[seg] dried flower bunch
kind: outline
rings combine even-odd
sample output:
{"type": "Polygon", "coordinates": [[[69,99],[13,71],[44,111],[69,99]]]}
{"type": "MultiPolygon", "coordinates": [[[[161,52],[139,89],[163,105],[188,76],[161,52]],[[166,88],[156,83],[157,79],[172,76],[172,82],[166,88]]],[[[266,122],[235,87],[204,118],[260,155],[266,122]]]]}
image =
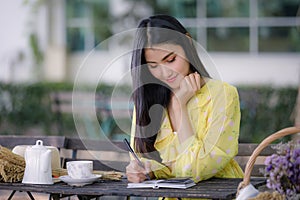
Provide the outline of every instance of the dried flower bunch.
{"type": "Polygon", "coordinates": [[[9,149],[2,146],[0,146],[0,182],[18,182],[22,180],[24,174],[25,168],[25,162],[24,158],[16,154],[15,154],[9,149]]]}
{"type": "Polygon", "coordinates": [[[300,191],[300,140],[294,143],[290,142],[285,144],[280,144],[276,145],[277,153],[270,156],[266,158],[265,163],[266,167],[264,173],[267,180],[267,187],[270,189],[275,190],[289,199],[293,199],[300,191]]]}

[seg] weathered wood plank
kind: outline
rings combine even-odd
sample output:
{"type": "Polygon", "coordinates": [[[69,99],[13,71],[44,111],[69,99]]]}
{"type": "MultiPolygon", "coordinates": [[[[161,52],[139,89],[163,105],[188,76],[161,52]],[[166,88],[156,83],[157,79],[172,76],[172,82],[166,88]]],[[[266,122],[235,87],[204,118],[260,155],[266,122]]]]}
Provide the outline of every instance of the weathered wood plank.
{"type": "MultiPolygon", "coordinates": [[[[65,157],[63,166],[65,167],[66,163],[66,162],[74,160],[83,160],[82,158],[78,158],[77,153],[79,151],[85,150],[88,151],[98,151],[104,154],[107,152],[115,152],[119,154],[122,154],[122,156],[128,158],[127,160],[129,160],[129,155],[125,144],[121,141],[99,140],[86,139],[74,138],[67,138],[66,140],[66,144],[65,149],[67,150],[71,150],[72,152],[72,158],[66,158],[65,157]]],[[[124,173],[126,166],[129,164],[123,160],[102,160],[95,158],[91,160],[93,160],[93,168],[96,170],[105,170],[109,171],[112,170],[123,171],[124,173]]]]}
{"type": "Polygon", "coordinates": [[[86,150],[111,151],[124,153],[128,151],[127,150],[125,144],[121,141],[101,140],[84,139],[76,138],[66,138],[66,142],[65,149],[86,150]]]}
{"type": "Polygon", "coordinates": [[[64,136],[32,136],[14,135],[0,135],[0,145],[1,145],[10,149],[18,145],[35,145],[36,141],[37,140],[41,140],[43,141],[43,145],[48,146],[54,146],[58,148],[63,148],[65,147],[65,143],[66,137],[64,136]]]}
{"type": "MultiPolygon", "coordinates": [[[[89,195],[98,196],[128,196],[151,197],[165,197],[188,198],[197,198],[220,199],[231,199],[235,198],[237,188],[242,179],[221,179],[213,178],[208,180],[199,182],[196,186],[186,189],[182,190],[176,189],[168,189],[164,188],[158,189],[147,188],[141,189],[127,189],[127,180],[117,181],[100,180],[93,184],[82,187],[73,187],[61,182],[53,185],[36,185],[17,183],[0,183],[0,189],[15,189],[23,191],[38,192],[53,194],[68,195],[81,195],[85,196],[89,195]]],[[[251,183],[256,187],[266,184],[264,179],[251,179],[251,183]]]]}
{"type": "MultiPolygon", "coordinates": [[[[238,156],[250,156],[258,145],[259,144],[247,143],[240,143],[239,146],[238,156]]],[[[265,148],[264,149],[260,154],[260,156],[268,156],[274,154],[272,153],[276,153],[276,150],[274,148],[275,145],[270,145],[265,148]]]]}

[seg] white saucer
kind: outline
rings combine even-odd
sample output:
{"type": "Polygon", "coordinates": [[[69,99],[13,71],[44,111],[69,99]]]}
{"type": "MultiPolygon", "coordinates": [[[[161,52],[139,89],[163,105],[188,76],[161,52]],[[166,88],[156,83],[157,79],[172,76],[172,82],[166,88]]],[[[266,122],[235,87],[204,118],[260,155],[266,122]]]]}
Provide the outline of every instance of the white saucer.
{"type": "Polygon", "coordinates": [[[58,178],[62,181],[72,186],[82,186],[90,184],[94,182],[98,179],[102,177],[102,175],[94,174],[93,175],[93,176],[88,178],[78,179],[74,179],[67,175],[61,176],[58,178]]]}

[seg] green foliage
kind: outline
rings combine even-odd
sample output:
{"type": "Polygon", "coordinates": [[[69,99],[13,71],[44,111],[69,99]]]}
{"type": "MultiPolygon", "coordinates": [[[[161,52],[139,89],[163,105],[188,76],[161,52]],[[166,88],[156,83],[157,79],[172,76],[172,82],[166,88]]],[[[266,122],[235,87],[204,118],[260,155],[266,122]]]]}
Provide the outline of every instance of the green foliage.
{"type": "Polygon", "coordinates": [[[239,87],[238,89],[240,96],[241,117],[240,140],[242,142],[252,142],[257,143],[261,142],[264,138],[273,133],[283,128],[294,125],[294,121],[293,116],[296,103],[297,95],[297,88],[283,88],[261,87],[239,87]]]}
{"type": "Polygon", "coordinates": [[[44,98],[46,93],[45,89],[40,85],[30,85],[26,86],[16,85],[12,85],[0,84],[0,100],[1,122],[5,122],[14,126],[9,126],[9,129],[5,130],[7,133],[14,132],[21,132],[22,128],[28,126],[37,125],[40,123],[41,119],[45,122],[43,126],[48,126],[47,122],[48,122],[51,115],[49,115],[49,107],[45,106],[50,104],[46,102],[48,100],[44,98]]]}
{"type": "MultiPolygon", "coordinates": [[[[73,91],[73,85],[69,83],[39,83],[26,85],[8,84],[0,83],[0,134],[25,134],[33,128],[38,128],[41,135],[61,135],[59,134],[69,135],[76,134],[76,129],[74,123],[72,114],[63,113],[60,117],[51,108],[51,104],[50,93],[57,91],[73,91]],[[64,133],[59,132],[57,126],[58,119],[62,121],[64,133]]],[[[240,96],[241,115],[240,142],[250,142],[259,143],[266,137],[276,131],[294,124],[293,114],[297,96],[297,88],[288,87],[284,88],[275,88],[263,86],[240,86],[238,89],[240,96]]],[[[109,96],[114,92],[126,94],[130,94],[131,88],[123,85],[119,88],[115,88],[111,85],[101,84],[96,88],[96,92],[109,96]]],[[[130,123],[130,120],[125,120],[124,123],[130,123]]],[[[84,89],[89,90],[88,85],[84,89]]],[[[118,131],[118,128],[113,129],[118,131]]]]}
{"type": "Polygon", "coordinates": [[[50,92],[53,91],[66,89],[68,90],[72,89],[72,85],[65,84],[59,83],[55,84],[51,83],[38,83],[26,85],[14,84],[13,85],[9,84],[0,83],[0,134],[22,134],[31,128],[38,127],[45,134],[53,134],[51,128],[55,119],[55,117],[51,109],[50,92]]]}

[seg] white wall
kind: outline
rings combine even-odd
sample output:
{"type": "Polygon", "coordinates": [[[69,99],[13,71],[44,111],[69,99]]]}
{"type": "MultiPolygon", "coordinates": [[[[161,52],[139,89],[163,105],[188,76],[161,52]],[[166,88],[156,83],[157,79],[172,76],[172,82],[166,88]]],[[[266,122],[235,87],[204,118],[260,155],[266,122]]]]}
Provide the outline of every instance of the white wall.
{"type": "Polygon", "coordinates": [[[129,83],[130,79],[130,70],[129,66],[130,62],[130,55],[126,54],[127,55],[121,54],[117,57],[115,52],[99,52],[95,51],[88,54],[78,54],[80,53],[70,55],[67,60],[68,66],[68,71],[69,79],[74,82],[86,84],[92,84],[94,85],[102,83],[118,84],[122,83],[129,83]]]}
{"type": "Polygon", "coordinates": [[[29,9],[23,5],[22,1],[18,0],[12,0],[8,1],[4,0],[0,0],[0,24],[1,28],[0,35],[0,39],[1,43],[0,48],[0,81],[8,82],[13,81],[20,81],[26,79],[30,70],[30,62],[28,59],[29,54],[28,39],[27,35],[28,31],[28,23],[29,9]],[[21,53],[26,57],[21,62],[18,58],[21,53]]]}
{"type": "MultiPolygon", "coordinates": [[[[213,77],[223,80],[234,85],[253,85],[262,84],[276,86],[280,87],[285,86],[298,86],[300,82],[300,54],[261,54],[257,55],[232,53],[228,54],[222,53],[209,53],[210,59],[205,64],[209,71],[214,68],[212,73],[213,77]]],[[[74,81],[77,73],[80,72],[80,78],[78,81],[82,83],[90,83],[109,82],[111,83],[123,79],[123,75],[127,72],[126,82],[131,81],[128,73],[130,61],[130,57],[128,54],[125,59],[123,58],[118,61],[108,53],[98,52],[89,55],[77,54],[70,55],[68,58],[68,65],[70,80],[74,81]],[[102,70],[107,70],[109,67],[110,71],[102,74],[102,70]],[[88,70],[82,70],[82,68],[88,68],[88,70]],[[81,66],[81,72],[79,70],[81,66]]]]}
{"type": "Polygon", "coordinates": [[[59,81],[63,81],[67,77],[66,70],[66,36],[65,12],[64,1],[60,0],[52,0],[46,2],[47,9],[45,11],[47,17],[46,24],[47,24],[45,28],[48,32],[44,34],[48,34],[47,39],[47,44],[45,48],[44,72],[45,76],[44,75],[45,80],[54,82],[59,81]]]}
{"type": "Polygon", "coordinates": [[[1,42],[0,49],[0,81],[5,82],[34,82],[43,79],[44,68],[43,64],[39,65],[35,65],[35,61],[30,44],[30,34],[32,33],[36,34],[40,51],[43,53],[47,47],[49,34],[48,31],[48,8],[46,3],[39,4],[38,9],[34,11],[34,7],[37,5],[37,1],[33,0],[26,1],[18,0],[0,0],[1,5],[0,8],[0,27],[1,25],[0,38],[1,42]]]}
{"type": "Polygon", "coordinates": [[[287,54],[281,53],[252,55],[246,54],[215,54],[211,53],[211,56],[223,80],[236,85],[240,85],[251,84],[251,85],[262,84],[277,86],[298,86],[300,82],[300,54],[287,54]]]}

